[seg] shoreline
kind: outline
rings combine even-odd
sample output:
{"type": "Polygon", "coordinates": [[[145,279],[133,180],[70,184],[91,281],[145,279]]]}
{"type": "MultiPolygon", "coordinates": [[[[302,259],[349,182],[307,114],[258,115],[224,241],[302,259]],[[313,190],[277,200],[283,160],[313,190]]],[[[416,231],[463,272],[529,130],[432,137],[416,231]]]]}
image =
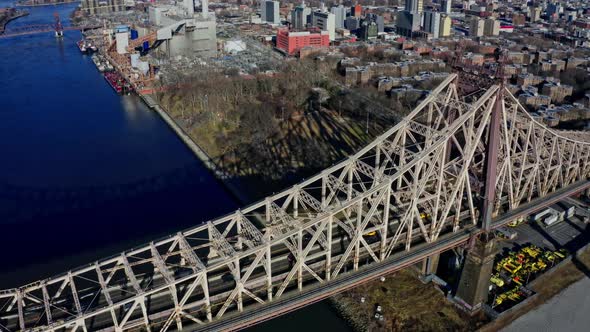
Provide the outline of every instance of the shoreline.
{"type": "MultiPolygon", "coordinates": [[[[236,198],[241,204],[245,205],[250,204],[252,200],[244,194],[236,185],[225,179],[223,174],[217,167],[210,157],[185,131],[150,95],[136,92],[142,101],[152,110],[156,111],[159,115],[169,126],[183,142],[205,166],[212,174],[216,180],[226,188],[230,194],[236,198]]],[[[343,308],[343,304],[335,298],[331,297],[324,301],[330,308],[334,314],[355,332],[362,330],[362,323],[358,321],[343,308]]]]}
{"type": "Polygon", "coordinates": [[[183,142],[204,165],[212,174],[216,180],[220,182],[229,192],[233,196],[237,199],[240,204],[244,205],[249,204],[252,200],[241,192],[242,191],[234,184],[229,180],[224,178],[224,174],[220,171],[211,158],[184,130],[161,106],[161,105],[152,98],[151,95],[141,93],[137,93],[141,100],[152,110],[156,111],[160,117],[161,117],[183,142]]]}
{"type": "Polygon", "coordinates": [[[0,35],[4,34],[6,25],[12,21],[22,17],[28,16],[30,14],[27,12],[22,12],[16,11],[15,15],[6,17],[3,17],[1,21],[0,19],[0,35]]]}

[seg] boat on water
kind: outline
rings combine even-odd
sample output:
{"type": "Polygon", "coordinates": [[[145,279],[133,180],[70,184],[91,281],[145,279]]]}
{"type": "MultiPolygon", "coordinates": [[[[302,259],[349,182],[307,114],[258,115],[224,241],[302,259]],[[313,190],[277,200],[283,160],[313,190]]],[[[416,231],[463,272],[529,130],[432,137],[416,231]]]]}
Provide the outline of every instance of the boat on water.
{"type": "Polygon", "coordinates": [[[97,51],[98,50],[96,46],[95,46],[89,41],[85,40],[81,40],[77,42],[76,43],[81,53],[93,53],[97,51]]]}
{"type": "Polygon", "coordinates": [[[105,72],[104,76],[106,81],[107,81],[115,91],[118,94],[130,94],[133,90],[132,86],[118,73],[113,71],[111,72],[105,72]]]}
{"type": "Polygon", "coordinates": [[[97,68],[100,72],[110,71],[114,70],[114,68],[110,63],[109,61],[105,59],[102,55],[94,54],[91,59],[97,68]]]}
{"type": "Polygon", "coordinates": [[[87,53],[87,50],[85,42],[82,40],[81,40],[76,43],[81,53],[87,53]]]}

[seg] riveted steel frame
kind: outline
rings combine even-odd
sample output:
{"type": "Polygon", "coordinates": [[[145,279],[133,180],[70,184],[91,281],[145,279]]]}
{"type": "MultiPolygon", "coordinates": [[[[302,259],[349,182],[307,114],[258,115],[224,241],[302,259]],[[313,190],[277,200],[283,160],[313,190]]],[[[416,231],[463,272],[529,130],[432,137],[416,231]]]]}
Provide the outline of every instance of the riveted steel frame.
{"type": "Polygon", "coordinates": [[[354,155],[293,187],[233,213],[148,244],[48,279],[0,292],[0,327],[9,330],[155,330],[182,329],[188,324],[206,324],[229,314],[238,314],[253,303],[263,304],[304,288],[308,284],[329,282],[343,273],[355,273],[359,266],[388,259],[393,253],[410,250],[416,243],[435,243],[440,235],[478,224],[485,177],[486,150],[490,119],[494,107],[500,106],[500,144],[498,153],[496,197],[493,203],[495,216],[534,198],[541,197],[589,176],[590,145],[554,131],[533,120],[510,92],[494,85],[473,103],[464,103],[457,92],[457,76],[453,74],[434,90],[406,118],[354,155]]]}

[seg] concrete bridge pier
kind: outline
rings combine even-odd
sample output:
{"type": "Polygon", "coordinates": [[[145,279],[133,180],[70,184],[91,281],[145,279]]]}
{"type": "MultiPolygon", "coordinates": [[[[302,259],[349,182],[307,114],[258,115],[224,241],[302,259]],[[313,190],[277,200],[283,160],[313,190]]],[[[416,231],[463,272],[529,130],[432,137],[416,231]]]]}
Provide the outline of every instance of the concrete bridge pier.
{"type": "Polygon", "coordinates": [[[421,273],[422,277],[426,277],[430,275],[435,274],[437,270],[440,256],[440,253],[437,253],[427,257],[422,261],[421,268],[421,273]]]}
{"type": "Polygon", "coordinates": [[[472,313],[478,312],[483,303],[487,301],[489,290],[491,273],[492,273],[495,255],[498,253],[497,239],[493,238],[476,238],[472,247],[468,250],[455,297],[456,300],[467,308],[472,313]]]}

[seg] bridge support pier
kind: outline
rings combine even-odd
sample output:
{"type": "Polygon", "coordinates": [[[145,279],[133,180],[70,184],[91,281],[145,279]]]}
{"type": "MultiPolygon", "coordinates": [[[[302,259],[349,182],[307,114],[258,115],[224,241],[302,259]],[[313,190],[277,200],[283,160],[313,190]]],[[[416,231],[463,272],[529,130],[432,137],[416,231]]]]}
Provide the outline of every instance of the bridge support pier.
{"type": "Polygon", "coordinates": [[[484,238],[477,238],[472,248],[468,250],[463,269],[461,275],[455,298],[460,303],[466,307],[470,312],[475,313],[481,308],[482,304],[486,302],[488,297],[490,281],[495,256],[498,251],[497,242],[493,237],[488,239],[484,238]]]}
{"type": "Polygon", "coordinates": [[[428,277],[436,273],[437,268],[438,270],[438,261],[440,258],[440,253],[436,254],[433,254],[427,257],[422,260],[422,266],[420,270],[420,278],[423,282],[427,282],[431,279],[428,277]]]}

